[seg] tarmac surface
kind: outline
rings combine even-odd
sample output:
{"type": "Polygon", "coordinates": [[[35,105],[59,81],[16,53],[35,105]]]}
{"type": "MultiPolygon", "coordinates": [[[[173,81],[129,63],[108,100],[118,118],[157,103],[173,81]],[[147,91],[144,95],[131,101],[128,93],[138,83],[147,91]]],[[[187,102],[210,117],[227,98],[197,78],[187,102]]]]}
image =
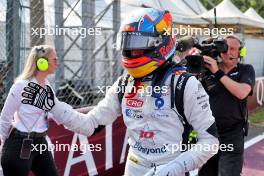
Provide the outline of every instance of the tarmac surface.
{"type": "MultiPolygon", "coordinates": [[[[245,147],[244,160],[244,164],[242,174],[241,176],[264,176],[264,127],[250,127],[248,136],[245,139],[245,147]]],[[[196,176],[198,171],[196,170],[191,172],[190,176],[196,176]]]]}

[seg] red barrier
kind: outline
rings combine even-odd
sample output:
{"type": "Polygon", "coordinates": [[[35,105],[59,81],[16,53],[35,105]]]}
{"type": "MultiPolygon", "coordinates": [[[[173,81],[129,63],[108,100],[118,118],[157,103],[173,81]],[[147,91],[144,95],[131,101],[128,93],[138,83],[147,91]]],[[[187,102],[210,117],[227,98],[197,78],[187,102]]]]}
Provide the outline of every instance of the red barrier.
{"type": "Polygon", "coordinates": [[[248,98],[248,107],[249,111],[252,111],[262,106],[263,106],[264,100],[264,77],[261,77],[256,79],[256,83],[254,88],[253,95],[248,98]]]}
{"type": "Polygon", "coordinates": [[[50,121],[50,126],[48,135],[53,145],[57,146],[57,150],[59,144],[68,144],[73,145],[82,143],[83,144],[88,144],[96,146],[91,148],[91,152],[87,151],[87,152],[81,155],[81,151],[68,151],[70,150],[62,151],[54,150],[54,156],[57,167],[60,175],[68,175],[72,176],[87,175],[98,175],[112,175],[119,176],[123,175],[124,171],[124,166],[128,148],[127,141],[125,138],[126,130],[122,118],[119,117],[113,124],[106,127],[94,135],[88,138],[84,136],[71,132],[67,130],[62,126],[58,126],[54,121],[50,121]],[[95,151],[96,149],[100,149],[100,151],[95,151]]]}

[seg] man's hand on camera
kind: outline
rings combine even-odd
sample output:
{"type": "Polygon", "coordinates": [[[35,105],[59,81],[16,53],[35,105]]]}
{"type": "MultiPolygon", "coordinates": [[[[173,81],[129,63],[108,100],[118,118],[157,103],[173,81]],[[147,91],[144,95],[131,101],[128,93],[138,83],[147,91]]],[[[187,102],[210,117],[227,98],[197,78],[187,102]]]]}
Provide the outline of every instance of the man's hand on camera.
{"type": "Polygon", "coordinates": [[[205,67],[210,70],[213,74],[216,73],[219,69],[218,65],[217,64],[216,60],[208,56],[203,56],[205,64],[205,67]]]}
{"type": "Polygon", "coordinates": [[[25,87],[22,93],[22,98],[23,96],[22,103],[25,104],[29,104],[39,108],[46,111],[50,111],[55,104],[54,101],[54,94],[52,90],[49,86],[45,86],[48,88],[46,89],[35,83],[31,82],[29,82],[27,87],[25,87]]]}

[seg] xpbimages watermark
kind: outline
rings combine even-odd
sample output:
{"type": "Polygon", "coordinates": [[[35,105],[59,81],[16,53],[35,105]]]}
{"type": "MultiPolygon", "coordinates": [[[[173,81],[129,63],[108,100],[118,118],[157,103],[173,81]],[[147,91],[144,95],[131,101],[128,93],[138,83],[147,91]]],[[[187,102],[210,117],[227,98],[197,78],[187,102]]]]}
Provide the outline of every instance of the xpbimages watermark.
{"type": "MultiPolygon", "coordinates": [[[[167,94],[169,89],[169,87],[167,86],[153,86],[145,85],[141,85],[139,86],[132,86],[120,87],[122,86],[115,87],[117,88],[113,90],[115,94],[122,93],[127,93],[125,92],[132,93],[137,93],[142,96],[143,95],[150,96],[154,93],[155,94],[159,94],[159,93],[163,94],[167,94]]],[[[105,94],[110,90],[112,86],[97,86],[98,90],[97,93],[100,93],[105,94]]]]}
{"type": "Polygon", "coordinates": [[[89,35],[101,35],[102,33],[102,29],[99,27],[90,28],[78,27],[64,27],[62,28],[57,26],[53,27],[48,26],[44,28],[31,28],[31,35],[39,36],[40,39],[46,35],[55,36],[67,35],[72,36],[80,36],[80,38],[85,38],[89,35]]]}
{"type": "Polygon", "coordinates": [[[234,151],[234,145],[232,144],[227,144],[229,145],[223,144],[219,144],[221,145],[216,144],[212,145],[208,144],[185,144],[179,143],[181,144],[166,144],[164,145],[167,151],[170,151],[172,153],[179,152],[183,152],[188,150],[191,151],[211,151],[215,154],[219,151],[217,150],[224,151],[234,151]]]}
{"type": "Polygon", "coordinates": [[[164,35],[170,35],[170,33],[173,37],[190,35],[191,36],[211,36],[209,35],[216,36],[220,35],[222,36],[229,35],[233,35],[234,33],[233,28],[199,28],[191,27],[189,24],[187,27],[182,25],[178,26],[180,27],[171,28],[173,29],[168,29],[164,28],[165,32],[164,35]]]}
{"type": "Polygon", "coordinates": [[[40,153],[41,154],[46,151],[61,151],[66,152],[64,151],[70,152],[68,151],[73,151],[75,152],[80,151],[81,154],[85,154],[88,151],[102,151],[102,147],[101,144],[79,144],[81,145],[73,144],[62,144],[57,142],[59,141],[56,141],[55,144],[31,144],[31,151],[36,151],[40,153]]]}

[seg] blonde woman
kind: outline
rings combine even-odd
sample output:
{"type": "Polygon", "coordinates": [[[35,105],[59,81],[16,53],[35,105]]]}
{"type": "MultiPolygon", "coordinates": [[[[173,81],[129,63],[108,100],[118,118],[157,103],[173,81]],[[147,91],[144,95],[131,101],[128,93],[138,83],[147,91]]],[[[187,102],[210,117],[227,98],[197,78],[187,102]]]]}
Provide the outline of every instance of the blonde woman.
{"type": "Polygon", "coordinates": [[[23,176],[27,176],[31,170],[37,176],[41,175],[45,176],[49,175],[51,176],[58,175],[52,155],[50,151],[45,151],[41,154],[37,149],[32,149],[32,146],[48,145],[45,136],[46,138],[48,127],[48,112],[39,108],[37,106],[31,106],[26,104],[22,104],[22,92],[29,83],[35,83],[40,85],[39,89],[48,90],[52,92],[49,86],[49,82],[46,79],[48,75],[55,73],[57,66],[57,58],[56,53],[53,47],[46,45],[40,45],[32,48],[25,64],[23,72],[18,77],[15,81],[10,90],[1,113],[0,124],[0,130],[1,144],[3,144],[1,162],[3,172],[5,176],[12,176],[16,175],[23,176]]]}

